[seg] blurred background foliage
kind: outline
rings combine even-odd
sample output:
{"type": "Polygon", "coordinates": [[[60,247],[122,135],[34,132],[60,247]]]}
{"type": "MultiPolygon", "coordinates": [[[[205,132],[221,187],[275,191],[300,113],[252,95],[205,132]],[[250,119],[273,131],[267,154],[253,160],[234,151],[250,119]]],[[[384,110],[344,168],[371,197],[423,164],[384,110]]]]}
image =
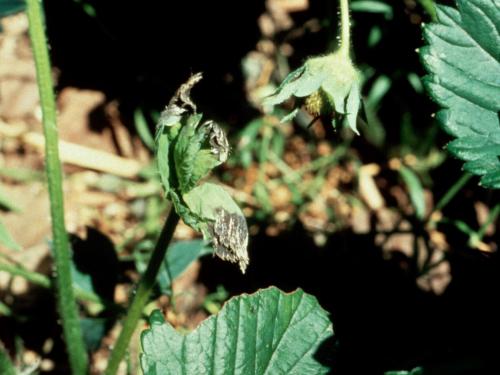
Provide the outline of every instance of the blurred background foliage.
{"type": "MultiPolygon", "coordinates": [[[[207,248],[182,224],[175,235],[179,240],[162,270],[154,298],[148,308],[169,307],[167,318],[180,328],[191,328],[209,314],[216,313],[230,296],[272,285],[289,291],[299,287],[315,295],[331,314],[337,338],[324,346],[333,352],[332,367],[337,374],[377,373],[423,366],[425,374],[489,374],[498,372],[498,308],[494,299],[498,292],[498,193],[480,188],[443,149],[448,139],[432,116],[437,109],[425,93],[420,79],[425,73],[416,52],[423,44],[421,25],[433,19],[433,0],[351,0],[353,56],[363,77],[364,113],[359,125],[361,137],[345,129],[334,130],[329,123],[301,111],[293,122],[279,122],[291,107],[288,102],[276,109],[262,107],[262,99],[271,93],[288,73],[302,64],[307,57],[335,50],[337,42],[337,5],[335,1],[309,0],[140,2],[63,0],[45,2],[47,30],[63,116],[65,95],[73,89],[99,93],[99,99],[85,111],[84,131],[73,117],[61,123],[61,132],[79,141],[108,139],[108,149],[119,156],[141,159],[140,169],[129,178],[125,173],[82,173],[82,169],[67,167],[68,195],[98,194],[102,201],[79,218],[74,228],[75,273],[82,302],[88,344],[97,370],[114,335],[113,324],[127,299],[131,284],[143,270],[159,231],[166,206],[150,154],[155,122],[177,87],[191,74],[202,70],[205,79],[192,93],[199,110],[222,125],[229,133],[232,145],[231,158],[212,178],[225,186],[241,204],[250,227],[250,268],[243,278],[234,267],[206,255],[207,248]],[[98,258],[102,270],[116,270],[116,278],[99,279],[94,260],[98,258]],[[446,194],[455,185],[456,195],[446,194]]],[[[42,373],[64,372],[63,355],[50,294],[50,261],[44,260],[30,267],[19,260],[0,270],[23,276],[38,286],[17,294],[11,290],[11,280],[1,288],[0,339],[21,364],[30,362],[19,354],[29,352],[52,363],[42,373]]],[[[33,157],[21,138],[17,143],[2,141],[6,161],[1,170],[2,186],[32,186],[42,181],[40,160],[33,157]]],[[[6,226],[25,249],[28,245],[12,230],[17,201],[7,195],[0,203],[6,214],[6,226]]],[[[0,109],[2,121],[36,123],[34,110],[18,118],[0,109]]],[[[0,2],[2,17],[21,11],[23,2],[0,2]]],[[[69,206],[78,209],[85,205],[68,198],[69,206]]],[[[12,261],[13,251],[1,257],[12,261]]],[[[43,233],[38,242],[47,248],[43,233]]]]}

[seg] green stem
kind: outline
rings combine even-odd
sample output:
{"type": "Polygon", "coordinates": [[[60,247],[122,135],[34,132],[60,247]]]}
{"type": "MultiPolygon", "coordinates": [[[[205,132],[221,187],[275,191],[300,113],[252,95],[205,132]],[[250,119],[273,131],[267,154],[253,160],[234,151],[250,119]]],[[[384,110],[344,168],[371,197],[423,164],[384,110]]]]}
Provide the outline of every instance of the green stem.
{"type": "Polygon", "coordinates": [[[349,4],[348,0],[340,0],[341,29],[340,49],[339,50],[341,54],[345,57],[349,57],[350,43],[350,21],[349,8],[349,4]]]}
{"type": "Polygon", "coordinates": [[[434,0],[419,0],[419,1],[421,5],[424,9],[430,16],[432,21],[436,21],[437,20],[436,7],[434,0]]]}
{"type": "Polygon", "coordinates": [[[42,112],[45,141],[45,160],[51,211],[55,274],[55,280],[57,292],[57,300],[63,328],[63,333],[67,348],[71,368],[74,375],[87,374],[88,360],[80,325],[76,302],[73,292],[70,265],[70,247],[64,223],[64,212],[62,186],[62,174],[58,148],[58,133],[56,121],[56,109],[51,74],[51,69],[43,22],[41,3],[39,0],[27,0],[27,12],[29,23],[29,30],[34,57],[42,112]]]}
{"type": "Polygon", "coordinates": [[[488,228],[497,218],[500,213],[500,203],[496,205],[495,205],[493,209],[490,212],[487,219],[480,228],[477,232],[475,237],[476,241],[481,241],[483,238],[488,228]]]}
{"type": "Polygon", "coordinates": [[[472,174],[466,173],[460,177],[451,187],[445,194],[438,202],[429,216],[431,218],[432,214],[443,209],[455,196],[472,177],[472,174]]]}
{"type": "Polygon", "coordinates": [[[144,307],[148,301],[150,293],[156,281],[158,272],[164,258],[175,229],[180,218],[172,205],[157,243],[148,264],[147,268],[137,286],[136,291],[124,322],[122,330],[115,344],[109,360],[105,374],[110,375],[116,374],[120,363],[125,355],[130,340],[141,317],[144,307]]]}

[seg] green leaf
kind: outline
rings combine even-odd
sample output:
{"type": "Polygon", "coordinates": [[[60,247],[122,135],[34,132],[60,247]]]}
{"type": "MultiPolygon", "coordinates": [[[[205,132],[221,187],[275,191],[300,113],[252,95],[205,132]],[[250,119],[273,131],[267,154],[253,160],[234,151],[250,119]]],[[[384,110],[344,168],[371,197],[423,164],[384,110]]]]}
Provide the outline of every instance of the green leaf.
{"type": "Polygon", "coordinates": [[[192,240],[188,241],[177,242],[170,246],[159,272],[157,280],[162,292],[167,294],[171,294],[171,285],[173,280],[184,272],[190,264],[200,257],[204,255],[212,253],[212,248],[206,245],[205,241],[199,240],[192,240]]]}
{"type": "Polygon", "coordinates": [[[389,5],[378,1],[368,0],[359,0],[352,3],[350,7],[351,11],[356,12],[361,12],[374,13],[383,14],[386,19],[392,19],[393,15],[393,8],[389,5]]]}
{"type": "Polygon", "coordinates": [[[7,375],[16,375],[17,373],[16,369],[15,368],[7,354],[1,347],[0,350],[0,374],[7,375]]]}
{"type": "Polygon", "coordinates": [[[326,374],[329,369],[316,361],[315,356],[317,349],[325,340],[333,335],[333,329],[327,314],[319,305],[316,299],[301,290],[288,294],[272,287],[250,295],[243,295],[232,299],[226,303],[220,313],[207,319],[194,331],[186,335],[179,333],[168,323],[164,322],[163,315],[157,310],[150,316],[150,328],[142,333],[141,340],[143,351],[141,358],[141,366],[145,375],[186,374],[184,375],[225,374],[237,375],[242,374],[326,374]]]}
{"type": "Polygon", "coordinates": [[[8,248],[18,251],[22,250],[21,249],[21,246],[16,242],[14,240],[10,234],[7,230],[7,229],[1,221],[0,222],[0,243],[8,248]]]}
{"type": "Polygon", "coordinates": [[[26,6],[24,0],[1,0],[0,3],[0,18],[4,17],[20,12],[24,10],[26,6]]]}
{"type": "Polygon", "coordinates": [[[100,346],[103,338],[107,332],[109,323],[109,319],[105,318],[80,318],[80,325],[81,325],[85,343],[88,351],[92,352],[97,350],[100,346]]]}
{"type": "Polygon", "coordinates": [[[205,177],[216,167],[221,164],[212,151],[208,149],[202,149],[197,153],[193,162],[191,173],[191,185],[188,185],[188,189],[195,185],[200,180],[205,177]]]}
{"type": "Polygon", "coordinates": [[[72,279],[73,281],[73,286],[81,289],[87,292],[95,292],[93,284],[91,275],[89,273],[85,273],[78,270],[73,261],[71,264],[72,279]]]}
{"type": "Polygon", "coordinates": [[[265,99],[265,105],[275,105],[283,102],[295,94],[296,91],[301,82],[301,79],[304,74],[306,70],[306,65],[304,65],[299,68],[293,71],[287,75],[276,91],[269,97],[265,99]]]}
{"type": "Polygon", "coordinates": [[[359,84],[355,82],[352,86],[346,101],[346,112],[345,121],[351,129],[355,133],[359,136],[359,132],[356,125],[357,121],[358,114],[361,103],[361,99],[360,90],[359,84]]]}
{"type": "Polygon", "coordinates": [[[178,182],[179,182],[179,188],[182,193],[189,191],[196,183],[193,177],[193,170],[197,154],[200,150],[207,134],[201,129],[197,128],[202,117],[201,113],[189,117],[186,122],[182,127],[176,140],[174,147],[174,159],[178,182]]]}
{"type": "Polygon", "coordinates": [[[0,208],[9,211],[20,212],[21,210],[12,200],[9,196],[5,195],[0,189],[0,208]]]}
{"type": "Polygon", "coordinates": [[[423,188],[421,183],[417,175],[410,169],[404,166],[400,166],[399,172],[407,187],[411,202],[414,208],[416,217],[421,220],[425,217],[425,201],[423,188]]]}
{"type": "Polygon", "coordinates": [[[160,179],[166,196],[170,191],[170,142],[168,133],[165,130],[157,135],[156,158],[157,159],[158,171],[160,175],[160,179]]]}
{"type": "Polygon", "coordinates": [[[225,134],[220,127],[213,122],[206,122],[200,125],[202,114],[196,114],[189,117],[183,125],[175,141],[174,150],[174,161],[180,193],[187,193],[204,177],[214,168],[226,160],[229,151],[229,147],[225,134]]]}
{"type": "Polygon", "coordinates": [[[480,176],[482,185],[489,188],[500,188],[500,123],[498,114],[500,110],[500,38],[498,29],[500,24],[500,0],[456,0],[458,9],[437,5],[437,22],[424,27],[424,37],[428,45],[420,50],[423,63],[429,74],[424,80],[425,86],[432,97],[443,109],[436,115],[444,130],[457,139],[449,144],[448,150],[454,155],[466,162],[465,170],[480,176]]]}
{"type": "Polygon", "coordinates": [[[225,209],[228,213],[243,215],[240,209],[226,190],[220,186],[212,183],[205,183],[194,188],[188,193],[183,195],[183,198],[190,210],[199,217],[208,220],[215,221],[217,215],[216,213],[217,209],[221,208],[225,209]]]}
{"type": "Polygon", "coordinates": [[[155,150],[155,144],[154,139],[151,133],[144,115],[143,111],[140,109],[136,109],[134,113],[134,120],[135,128],[140,138],[145,145],[151,150],[155,150]]]}
{"type": "Polygon", "coordinates": [[[181,217],[185,224],[200,232],[202,229],[203,225],[199,225],[204,223],[200,221],[200,218],[195,215],[181,198],[177,194],[173,189],[169,193],[168,197],[171,201],[178,215],[181,217]]]}

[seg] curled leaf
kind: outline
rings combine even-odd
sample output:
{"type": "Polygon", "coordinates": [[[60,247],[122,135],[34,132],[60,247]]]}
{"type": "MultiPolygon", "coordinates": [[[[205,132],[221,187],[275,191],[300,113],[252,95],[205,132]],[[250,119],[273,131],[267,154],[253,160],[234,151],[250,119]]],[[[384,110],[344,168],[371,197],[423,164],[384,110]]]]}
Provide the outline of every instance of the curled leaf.
{"type": "MultiPolygon", "coordinates": [[[[285,78],[274,94],[265,100],[265,104],[270,105],[280,104],[292,96],[299,98],[305,97],[306,108],[310,111],[313,116],[324,115],[331,117],[334,125],[338,116],[357,134],[356,122],[361,102],[359,73],[348,56],[338,53],[334,53],[329,55],[311,58],[306,61],[303,66],[292,72],[285,78]]],[[[288,120],[296,115],[298,107],[291,114],[284,117],[288,120]]]]}
{"type": "Polygon", "coordinates": [[[226,135],[220,126],[212,121],[201,122],[203,115],[196,112],[196,107],[189,97],[190,90],[201,78],[201,74],[196,74],[180,87],[163,113],[156,130],[155,140],[157,163],[162,184],[167,198],[171,200],[175,210],[187,225],[202,233],[205,239],[213,243],[216,255],[231,262],[238,263],[243,273],[249,262],[247,251],[248,231],[245,218],[238,206],[227,192],[217,185],[200,182],[211,170],[227,160],[230,148],[226,135]]]}
{"type": "Polygon", "coordinates": [[[216,155],[219,162],[222,163],[226,161],[228,157],[230,149],[229,143],[226,136],[224,132],[217,123],[211,121],[207,123],[208,131],[209,142],[211,147],[212,154],[216,155]]]}
{"type": "Polygon", "coordinates": [[[181,85],[174,95],[165,109],[161,114],[159,126],[171,126],[180,122],[182,115],[188,111],[188,106],[195,114],[196,110],[196,106],[190,98],[190,92],[193,86],[202,79],[202,73],[199,72],[191,76],[186,82],[181,85]]]}
{"type": "Polygon", "coordinates": [[[208,182],[196,187],[182,197],[192,213],[198,217],[201,224],[200,229],[204,235],[205,239],[213,242],[215,250],[215,254],[224,260],[239,264],[241,271],[244,273],[249,262],[247,250],[248,242],[248,231],[245,218],[240,209],[229,194],[222,187],[208,182]]]}

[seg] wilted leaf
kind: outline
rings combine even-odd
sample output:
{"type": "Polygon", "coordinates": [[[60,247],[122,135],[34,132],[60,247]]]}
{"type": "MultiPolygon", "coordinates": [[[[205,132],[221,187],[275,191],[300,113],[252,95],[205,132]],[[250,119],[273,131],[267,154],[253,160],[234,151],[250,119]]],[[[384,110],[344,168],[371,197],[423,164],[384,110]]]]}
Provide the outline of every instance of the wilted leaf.
{"type": "Polygon", "coordinates": [[[286,294],[273,287],[253,294],[236,297],[226,303],[220,313],[207,319],[194,331],[186,335],[179,333],[168,323],[164,322],[163,315],[157,310],[150,316],[150,328],[142,333],[141,339],[143,350],[141,357],[141,365],[145,375],[158,375],[179,374],[192,375],[215,374],[273,374],[301,375],[308,374],[324,374],[328,372],[327,368],[315,359],[316,350],[325,340],[333,335],[333,330],[327,314],[319,305],[316,299],[300,290],[290,294],[286,294]]]}
{"type": "Polygon", "coordinates": [[[206,176],[214,167],[226,161],[230,150],[227,138],[222,129],[213,121],[201,122],[203,115],[196,112],[196,107],[189,97],[189,92],[193,85],[201,79],[201,73],[193,76],[179,88],[164,112],[156,130],[156,151],[158,167],[166,197],[172,201],[174,209],[186,224],[203,234],[205,240],[213,242],[216,254],[223,259],[239,263],[241,269],[244,273],[248,262],[247,246],[248,240],[248,231],[245,218],[231,196],[221,188],[211,184],[204,184],[197,186],[202,178],[206,176]],[[172,116],[176,116],[175,123],[172,116]]]}
{"type": "Polygon", "coordinates": [[[186,82],[181,85],[174,95],[165,109],[161,114],[158,126],[158,128],[168,127],[176,124],[180,122],[184,113],[188,112],[188,108],[194,113],[196,113],[196,106],[190,98],[190,92],[194,85],[202,79],[202,73],[197,73],[192,75],[186,82]]]}
{"type": "Polygon", "coordinates": [[[437,5],[437,22],[424,27],[424,37],[429,45],[421,49],[421,56],[425,67],[429,73],[425,80],[426,87],[432,98],[444,108],[436,115],[445,131],[457,139],[449,144],[448,149],[452,154],[465,161],[464,169],[481,177],[481,185],[491,188],[500,188],[500,125],[498,113],[500,109],[500,37],[498,29],[500,22],[500,0],[456,0],[458,10],[445,6],[437,5]]]}
{"type": "Polygon", "coordinates": [[[214,243],[215,254],[224,260],[239,264],[241,270],[244,274],[249,261],[247,249],[248,243],[248,230],[245,217],[238,206],[227,192],[221,187],[217,185],[209,183],[204,183],[183,196],[184,200],[192,213],[201,219],[202,223],[201,229],[206,240],[210,240],[214,243]]]}

